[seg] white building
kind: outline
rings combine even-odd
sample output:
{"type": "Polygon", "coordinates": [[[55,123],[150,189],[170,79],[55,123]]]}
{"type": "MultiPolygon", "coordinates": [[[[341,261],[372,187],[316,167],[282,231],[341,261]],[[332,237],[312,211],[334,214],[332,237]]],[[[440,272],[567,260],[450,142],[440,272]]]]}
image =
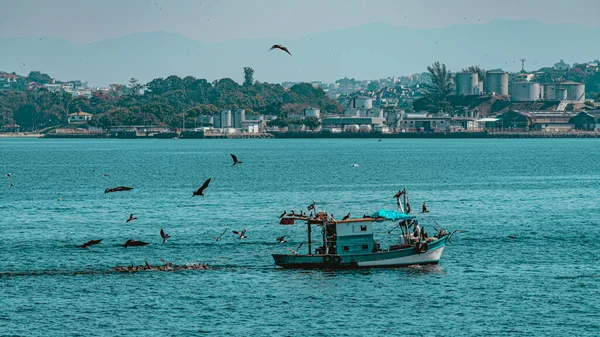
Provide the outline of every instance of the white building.
{"type": "Polygon", "coordinates": [[[91,119],[93,115],[88,113],[83,112],[79,112],[73,113],[68,115],[68,123],[71,124],[83,124],[87,123],[91,119]]]}

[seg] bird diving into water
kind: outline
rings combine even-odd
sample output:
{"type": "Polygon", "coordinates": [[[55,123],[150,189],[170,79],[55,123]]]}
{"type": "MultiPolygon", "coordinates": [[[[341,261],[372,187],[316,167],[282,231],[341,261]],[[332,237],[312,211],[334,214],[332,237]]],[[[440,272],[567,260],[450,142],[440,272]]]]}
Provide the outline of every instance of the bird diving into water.
{"type": "Polygon", "coordinates": [[[238,159],[234,154],[230,154],[233,160],[233,165],[231,166],[235,166],[237,164],[242,164],[242,162],[238,160],[238,159]]]}
{"type": "Polygon", "coordinates": [[[209,236],[214,239],[216,240],[214,241],[220,241],[222,236],[225,234],[228,229],[226,228],[219,236],[215,237],[213,236],[209,236]]]}
{"type": "Polygon", "coordinates": [[[137,220],[137,218],[133,215],[135,214],[130,214],[129,220],[128,218],[126,221],[126,223],[129,223],[130,221],[137,220]]]}
{"type": "Polygon", "coordinates": [[[274,49],[279,49],[287,53],[291,56],[292,55],[287,48],[281,45],[277,44],[273,45],[269,50],[270,51],[274,49]]]}
{"type": "Polygon", "coordinates": [[[145,246],[149,244],[148,242],[138,241],[130,239],[131,240],[127,240],[125,244],[123,246],[126,248],[130,246],[145,246]]]}
{"type": "Polygon", "coordinates": [[[172,237],[169,234],[165,233],[163,229],[161,229],[160,232],[160,234],[163,240],[162,244],[165,244],[168,239],[172,237]]]}
{"type": "Polygon", "coordinates": [[[243,240],[241,239],[248,238],[245,234],[246,233],[246,229],[243,229],[241,232],[237,231],[232,231],[234,235],[235,234],[238,235],[238,239],[243,240]]]}
{"type": "Polygon", "coordinates": [[[120,186],[113,188],[109,188],[105,189],[104,193],[106,194],[108,193],[122,191],[128,191],[133,189],[132,187],[120,186]]]}
{"type": "Polygon", "coordinates": [[[89,247],[95,245],[99,244],[102,240],[103,239],[98,239],[100,240],[91,240],[84,243],[84,244],[76,247],[81,248],[85,248],[89,249],[89,247]]]}
{"type": "Polygon", "coordinates": [[[193,196],[204,196],[203,192],[208,186],[211,180],[211,178],[210,178],[206,180],[203,185],[194,192],[193,191],[193,196]]]}

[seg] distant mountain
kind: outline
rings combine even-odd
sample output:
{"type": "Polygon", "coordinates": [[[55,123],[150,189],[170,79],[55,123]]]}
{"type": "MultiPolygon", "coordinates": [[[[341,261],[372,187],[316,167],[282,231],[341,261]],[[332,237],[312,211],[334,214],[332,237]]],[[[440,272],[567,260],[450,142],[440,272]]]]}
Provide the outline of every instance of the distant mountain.
{"type": "Polygon", "coordinates": [[[0,70],[25,74],[32,70],[39,70],[61,80],[81,79],[95,85],[106,85],[110,83],[124,83],[133,76],[143,82],[173,74],[183,76],[191,75],[200,78],[213,79],[229,77],[241,83],[243,66],[250,66],[256,70],[256,80],[270,82],[319,80],[330,81],[341,78],[374,79],[425,71],[427,65],[435,61],[445,62],[453,72],[469,65],[479,65],[484,68],[501,68],[512,71],[520,70],[520,58],[527,59],[526,68],[530,70],[552,65],[560,59],[570,62],[583,62],[600,57],[600,29],[571,24],[548,25],[535,21],[517,21],[495,20],[487,24],[453,26],[437,29],[417,29],[406,27],[394,27],[384,23],[374,23],[357,27],[319,33],[292,40],[258,39],[233,40],[216,43],[202,43],[174,33],[160,32],[138,33],[82,45],[51,37],[33,38],[0,38],[0,70]],[[267,52],[273,43],[285,44],[294,56],[288,55],[278,50],[267,52]]]}

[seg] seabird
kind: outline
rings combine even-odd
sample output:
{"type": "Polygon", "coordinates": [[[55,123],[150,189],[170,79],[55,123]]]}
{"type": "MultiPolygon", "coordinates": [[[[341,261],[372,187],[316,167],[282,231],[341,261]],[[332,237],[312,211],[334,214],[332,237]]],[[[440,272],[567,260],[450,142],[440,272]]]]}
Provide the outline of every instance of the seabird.
{"type": "Polygon", "coordinates": [[[204,183],[197,191],[193,192],[193,196],[204,196],[203,192],[208,186],[211,180],[211,177],[204,182],[204,183]]]}
{"type": "Polygon", "coordinates": [[[404,190],[399,190],[394,196],[393,198],[398,198],[402,196],[405,192],[404,190]]]}
{"type": "Polygon", "coordinates": [[[285,239],[285,235],[283,236],[279,236],[281,237],[276,238],[276,242],[277,240],[280,244],[286,242],[288,241],[286,240],[285,239]]]}
{"type": "Polygon", "coordinates": [[[238,160],[238,159],[234,154],[230,154],[233,160],[233,165],[231,166],[235,166],[237,164],[242,164],[242,162],[238,160]]]}
{"type": "Polygon", "coordinates": [[[228,229],[225,229],[220,235],[216,237],[210,236],[212,238],[216,240],[214,241],[220,241],[222,236],[223,236],[228,229]]]}
{"type": "Polygon", "coordinates": [[[11,179],[12,176],[11,173],[7,173],[7,175],[6,175],[8,179],[11,179]]]}
{"type": "Polygon", "coordinates": [[[281,218],[287,214],[287,211],[284,210],[284,211],[280,216],[279,218],[281,218]]]}
{"type": "Polygon", "coordinates": [[[291,56],[292,55],[287,48],[281,45],[277,44],[273,45],[269,50],[270,51],[274,49],[279,49],[287,53],[291,56]]]}
{"type": "Polygon", "coordinates": [[[13,187],[14,187],[14,184],[12,183],[8,186],[13,187]]]}
{"type": "Polygon", "coordinates": [[[89,247],[100,243],[103,240],[101,239],[97,240],[91,240],[84,243],[85,244],[76,247],[80,248],[88,248],[89,250],[89,247]]]}
{"type": "Polygon", "coordinates": [[[355,163],[350,166],[354,167],[358,167],[360,165],[355,163]]]}
{"type": "Polygon", "coordinates": [[[239,236],[238,237],[240,240],[248,237],[246,235],[245,237],[246,229],[243,229],[241,232],[237,231],[232,231],[234,235],[235,234],[239,236]]]}
{"type": "Polygon", "coordinates": [[[137,220],[136,216],[135,218],[134,215],[135,214],[130,214],[129,220],[128,218],[126,221],[126,223],[129,223],[130,221],[137,220]]]}
{"type": "Polygon", "coordinates": [[[300,248],[302,247],[303,243],[303,242],[294,250],[288,248],[289,251],[293,254],[297,254],[300,248]]]}
{"type": "Polygon", "coordinates": [[[406,214],[409,214],[411,210],[410,204],[407,200],[406,205],[406,212],[407,210],[406,214]]]}
{"type": "Polygon", "coordinates": [[[133,189],[134,188],[123,186],[119,186],[114,188],[109,188],[105,189],[104,193],[106,194],[108,193],[122,191],[128,191],[133,189]]]}
{"type": "Polygon", "coordinates": [[[429,213],[429,210],[428,210],[425,202],[424,201],[422,208],[422,212],[420,213],[429,213]]]}
{"type": "Polygon", "coordinates": [[[345,216],[344,216],[342,220],[346,220],[350,218],[350,213],[349,213],[345,216]]]}
{"type": "Polygon", "coordinates": [[[163,229],[161,229],[160,232],[160,234],[163,240],[162,244],[166,244],[165,243],[171,236],[169,234],[165,233],[163,229]]]}
{"type": "Polygon", "coordinates": [[[149,244],[148,242],[138,241],[130,239],[131,240],[127,240],[125,244],[123,246],[126,248],[130,246],[144,246],[149,244]]]}

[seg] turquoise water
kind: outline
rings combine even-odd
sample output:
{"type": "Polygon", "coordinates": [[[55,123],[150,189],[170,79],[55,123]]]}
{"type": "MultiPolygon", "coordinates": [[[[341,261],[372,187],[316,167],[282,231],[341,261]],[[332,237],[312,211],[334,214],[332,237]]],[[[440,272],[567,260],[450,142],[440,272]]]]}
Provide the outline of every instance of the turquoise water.
{"type": "MultiPolygon", "coordinates": [[[[595,139],[483,139],[445,140],[423,139],[369,140],[88,140],[0,139],[0,335],[140,335],[147,336],[212,334],[237,336],[260,335],[374,336],[379,335],[600,335],[600,239],[600,141],[595,139]],[[354,217],[395,205],[391,195],[406,186],[414,209],[426,201],[432,212],[421,217],[427,231],[434,220],[447,227],[464,230],[446,250],[438,267],[327,272],[275,269],[270,254],[298,246],[305,238],[304,226],[279,226],[277,217],[284,209],[300,211],[314,199],[318,207],[341,217],[350,211],[354,217]],[[209,263],[213,270],[119,274],[105,272],[116,265],[159,264],[162,258],[174,263],[209,263]],[[209,177],[213,177],[205,197],[189,197],[209,177]],[[119,246],[129,239],[152,242],[149,246],[125,248],[119,246]],[[104,194],[104,189],[121,185],[134,186],[133,191],[104,194]],[[105,240],[90,250],[74,248],[89,239],[105,240]],[[248,240],[236,240],[230,230],[247,229],[248,240]],[[229,153],[235,153],[245,164],[232,168],[229,153]],[[173,236],[166,245],[161,245],[160,228],[173,236]],[[277,245],[275,237],[286,234],[290,243],[277,245]],[[220,243],[209,238],[229,228],[220,243]],[[139,220],[124,223],[132,212],[139,220]]],[[[380,242],[389,244],[397,241],[385,224],[378,229],[380,242]]]]}

